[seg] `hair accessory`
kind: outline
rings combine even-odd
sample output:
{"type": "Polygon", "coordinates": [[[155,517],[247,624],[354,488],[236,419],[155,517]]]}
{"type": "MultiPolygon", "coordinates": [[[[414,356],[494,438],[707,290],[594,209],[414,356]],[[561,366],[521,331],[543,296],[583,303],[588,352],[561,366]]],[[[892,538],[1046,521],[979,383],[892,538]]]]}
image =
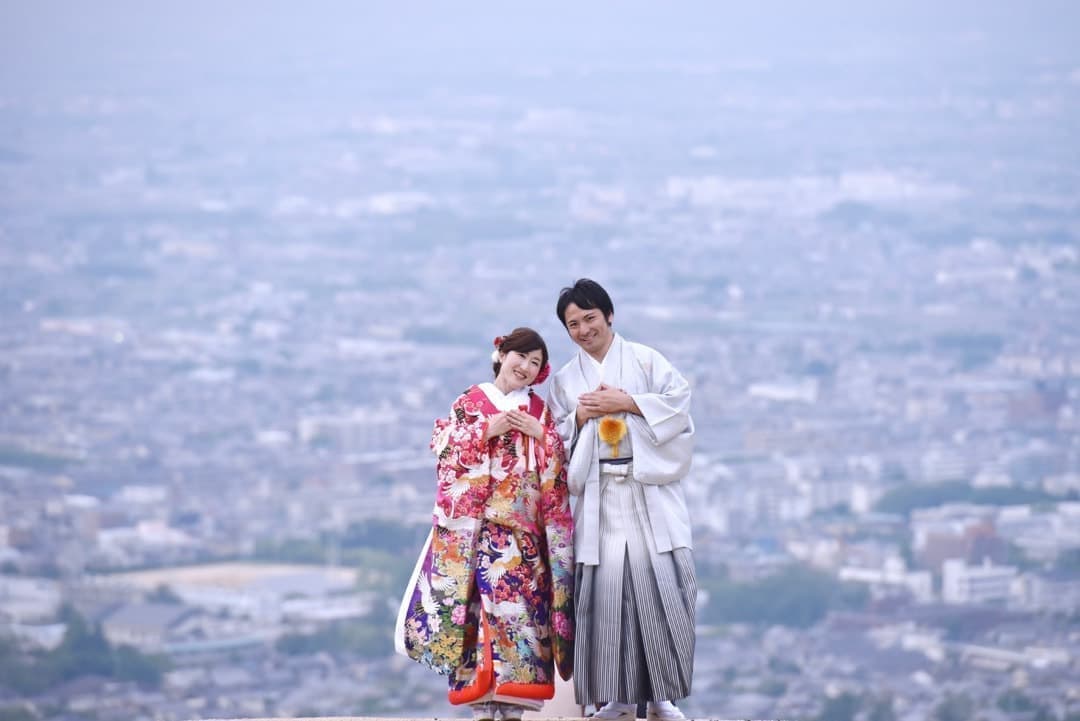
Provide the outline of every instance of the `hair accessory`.
{"type": "Polygon", "coordinates": [[[496,363],[500,362],[500,353],[497,349],[492,351],[491,356],[492,363],[496,363]]]}
{"type": "Polygon", "coordinates": [[[494,339],[493,343],[496,349],[499,349],[505,340],[503,336],[498,336],[494,339]]]}
{"type": "Polygon", "coordinates": [[[550,373],[550,363],[547,363],[538,373],[531,385],[537,385],[541,384],[545,380],[546,380],[550,373]]]}

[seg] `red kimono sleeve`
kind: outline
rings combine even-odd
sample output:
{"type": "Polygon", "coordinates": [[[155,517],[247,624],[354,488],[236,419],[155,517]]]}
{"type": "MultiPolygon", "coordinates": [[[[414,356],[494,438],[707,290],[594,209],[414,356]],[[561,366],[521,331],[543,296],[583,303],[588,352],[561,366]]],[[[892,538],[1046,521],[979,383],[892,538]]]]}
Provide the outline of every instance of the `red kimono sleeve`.
{"type": "Polygon", "coordinates": [[[569,494],[565,478],[565,453],[563,443],[549,411],[545,409],[544,417],[543,464],[539,467],[541,486],[540,508],[542,525],[546,539],[548,561],[552,576],[553,596],[551,610],[552,644],[557,669],[562,678],[570,680],[573,670],[574,612],[574,569],[573,520],[569,503],[569,494]]]}
{"type": "Polygon", "coordinates": [[[437,480],[436,505],[447,518],[471,517],[480,519],[491,492],[490,485],[491,444],[483,440],[488,424],[487,419],[465,394],[453,403],[449,416],[435,422],[430,448],[437,454],[436,476],[437,480]]]}

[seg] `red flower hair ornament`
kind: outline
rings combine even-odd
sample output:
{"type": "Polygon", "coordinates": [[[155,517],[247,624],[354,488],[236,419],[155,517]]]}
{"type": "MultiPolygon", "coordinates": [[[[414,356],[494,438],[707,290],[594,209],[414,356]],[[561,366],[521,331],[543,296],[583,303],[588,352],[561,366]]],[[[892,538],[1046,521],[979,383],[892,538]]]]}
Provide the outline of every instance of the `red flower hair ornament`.
{"type": "Polygon", "coordinates": [[[550,373],[550,363],[545,363],[545,364],[538,373],[531,385],[538,385],[542,383],[546,380],[550,373]]]}

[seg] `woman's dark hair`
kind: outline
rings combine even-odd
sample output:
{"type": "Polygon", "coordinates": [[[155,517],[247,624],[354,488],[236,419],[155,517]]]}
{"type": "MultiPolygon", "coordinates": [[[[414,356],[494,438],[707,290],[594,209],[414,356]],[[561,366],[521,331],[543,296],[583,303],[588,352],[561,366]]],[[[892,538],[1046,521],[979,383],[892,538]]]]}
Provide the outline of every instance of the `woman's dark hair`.
{"type": "Polygon", "coordinates": [[[563,288],[560,293],[557,304],[557,313],[561,322],[566,326],[565,316],[568,305],[572,303],[584,310],[589,309],[599,309],[608,320],[613,313],[613,304],[608,294],[600,284],[588,278],[583,278],[576,281],[573,286],[563,288]]]}
{"type": "MultiPolygon", "coordinates": [[[[537,331],[527,327],[517,327],[509,334],[501,338],[501,342],[497,344],[496,348],[499,352],[506,353],[516,351],[525,354],[535,350],[540,350],[542,355],[540,368],[543,369],[548,363],[549,356],[547,347],[543,339],[537,331]]],[[[493,363],[493,370],[496,378],[501,368],[501,362],[497,358],[493,363]]]]}

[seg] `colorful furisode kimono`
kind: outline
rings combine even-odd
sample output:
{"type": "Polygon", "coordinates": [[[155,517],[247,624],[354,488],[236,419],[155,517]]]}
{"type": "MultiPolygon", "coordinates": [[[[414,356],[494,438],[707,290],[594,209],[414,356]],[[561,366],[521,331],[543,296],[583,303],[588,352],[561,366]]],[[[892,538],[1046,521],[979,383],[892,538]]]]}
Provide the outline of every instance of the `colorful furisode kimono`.
{"type": "Polygon", "coordinates": [[[531,389],[504,395],[491,383],[472,387],[454,401],[449,417],[436,421],[430,448],[437,454],[437,494],[432,531],[404,597],[398,623],[398,651],[449,676],[449,701],[455,705],[496,699],[535,708],[554,695],[555,667],[566,680],[572,672],[574,559],[573,554],[573,526],[564,474],[564,449],[547,406],[531,389]],[[543,442],[514,430],[483,442],[489,415],[517,407],[535,416],[545,428],[543,442]]]}

